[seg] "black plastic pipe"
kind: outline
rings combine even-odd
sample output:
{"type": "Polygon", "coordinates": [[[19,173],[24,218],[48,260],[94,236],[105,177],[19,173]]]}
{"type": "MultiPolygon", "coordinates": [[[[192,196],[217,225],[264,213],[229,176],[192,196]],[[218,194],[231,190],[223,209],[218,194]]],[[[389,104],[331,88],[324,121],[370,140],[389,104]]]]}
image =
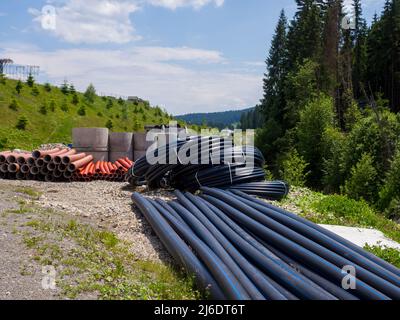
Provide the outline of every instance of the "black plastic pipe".
{"type": "MultiPolygon", "coordinates": [[[[233,197],[239,201],[255,209],[278,222],[306,237],[342,256],[362,267],[397,286],[400,286],[400,278],[386,269],[338,242],[328,237],[322,233],[300,222],[259,204],[253,202],[242,197],[232,194],[233,197]]],[[[258,222],[263,223],[264,217],[263,215],[260,219],[255,218],[258,222]]]]}
{"type": "Polygon", "coordinates": [[[265,202],[250,196],[244,193],[239,191],[233,190],[232,192],[255,203],[260,204],[268,208],[270,208],[276,211],[293,219],[303,223],[312,228],[324,234],[334,240],[342,244],[374,262],[379,265],[393,273],[400,276],[400,269],[367,251],[351,242],[328,230],[306,219],[281,208],[279,208],[265,202]]]}
{"type": "MultiPolygon", "coordinates": [[[[312,243],[305,238],[289,230],[285,229],[280,225],[270,224],[282,230],[284,235],[270,229],[249,217],[242,212],[222,201],[211,196],[206,196],[208,200],[230,216],[235,220],[268,243],[273,243],[279,250],[290,252],[295,256],[299,256],[304,262],[308,264],[314,269],[318,269],[325,273],[325,275],[331,277],[334,282],[341,283],[344,277],[341,269],[347,264],[343,264],[342,268],[321,257],[326,254],[332,256],[316,243],[312,243]],[[288,237],[295,238],[300,244],[292,240],[289,240],[288,237]],[[315,252],[308,249],[302,245],[310,247],[315,250],[315,252]]],[[[360,274],[363,268],[357,267],[358,275],[356,280],[357,286],[356,292],[365,298],[370,299],[380,299],[387,300],[389,297],[366,283],[360,280],[360,274]]],[[[395,299],[399,289],[388,282],[377,277],[375,285],[380,285],[380,289],[391,294],[395,299]]],[[[209,193],[214,193],[212,189],[204,188],[204,192],[209,193]]],[[[243,206],[249,212],[253,211],[243,206]]],[[[369,275],[368,280],[373,277],[369,275]]]]}
{"type": "Polygon", "coordinates": [[[208,290],[213,298],[219,300],[223,300],[227,298],[223,293],[220,287],[205,267],[189,248],[186,244],[176,233],[161,215],[147,200],[137,193],[133,193],[132,198],[134,202],[151,226],[168,251],[182,267],[184,267],[187,271],[189,275],[194,275],[199,288],[208,290]]]}
{"type": "MultiPolygon", "coordinates": [[[[228,299],[237,300],[249,300],[250,298],[246,291],[231,271],[214,252],[212,252],[208,246],[188,228],[180,224],[181,223],[165,210],[161,210],[159,211],[170,224],[173,229],[193,248],[201,260],[208,268],[208,269],[218,283],[228,299]]],[[[161,206],[159,208],[163,209],[161,206]]]]}

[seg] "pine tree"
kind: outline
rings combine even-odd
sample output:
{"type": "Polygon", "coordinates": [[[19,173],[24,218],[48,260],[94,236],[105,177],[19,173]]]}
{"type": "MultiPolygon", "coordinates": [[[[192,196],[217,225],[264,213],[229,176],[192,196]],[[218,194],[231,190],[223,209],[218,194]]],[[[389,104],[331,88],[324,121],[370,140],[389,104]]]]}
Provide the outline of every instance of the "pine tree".
{"type": "Polygon", "coordinates": [[[361,87],[365,84],[366,80],[367,62],[367,43],[368,29],[366,21],[362,15],[362,9],[361,0],[354,0],[353,4],[355,16],[354,48],[353,61],[353,73],[352,77],[353,81],[353,88],[355,97],[359,99],[362,95],[362,91],[361,87]]]}
{"type": "Polygon", "coordinates": [[[19,80],[17,83],[16,87],[15,89],[18,94],[20,94],[23,87],[23,85],[21,81],[19,80]]]}
{"type": "Polygon", "coordinates": [[[60,91],[61,89],[61,91],[64,95],[68,95],[69,93],[69,86],[67,81],[65,80],[61,86],[60,91]]]}
{"type": "Polygon", "coordinates": [[[323,35],[323,53],[321,57],[321,65],[322,70],[321,75],[321,86],[324,91],[331,96],[335,97],[338,83],[338,57],[339,53],[340,31],[340,20],[341,16],[340,1],[333,1],[329,2],[325,16],[325,23],[323,35]]]}
{"type": "Polygon", "coordinates": [[[105,125],[107,129],[108,128],[110,130],[114,129],[113,128],[113,124],[112,120],[109,119],[106,123],[105,125]]]}
{"type": "Polygon", "coordinates": [[[33,87],[35,82],[33,75],[30,73],[28,76],[27,80],[26,82],[29,87],[33,87]]]}
{"type": "Polygon", "coordinates": [[[69,92],[72,94],[76,94],[76,90],[73,84],[72,83],[69,87],[69,92]]]}
{"type": "Polygon", "coordinates": [[[316,61],[320,56],[322,48],[322,42],[323,18],[326,7],[324,0],[296,0],[297,6],[297,11],[294,20],[291,22],[288,34],[288,38],[289,58],[288,62],[291,69],[302,63],[307,59],[310,59],[316,61]]]}
{"type": "Polygon", "coordinates": [[[84,97],[91,103],[93,103],[95,99],[96,95],[96,91],[94,86],[92,85],[94,84],[90,84],[84,94],[84,97]]]}

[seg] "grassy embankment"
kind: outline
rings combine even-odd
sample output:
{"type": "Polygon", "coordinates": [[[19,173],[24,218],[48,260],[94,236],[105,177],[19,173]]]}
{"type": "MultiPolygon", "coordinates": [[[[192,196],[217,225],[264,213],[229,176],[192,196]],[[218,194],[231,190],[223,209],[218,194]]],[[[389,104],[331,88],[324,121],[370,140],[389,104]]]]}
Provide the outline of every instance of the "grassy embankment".
{"type": "Polygon", "coordinates": [[[95,96],[92,102],[85,98],[84,94],[77,92],[75,99],[73,93],[64,94],[59,87],[34,84],[33,88],[24,83],[19,94],[16,89],[17,81],[8,79],[0,82],[0,150],[4,150],[16,148],[27,149],[32,149],[41,144],[58,142],[71,143],[71,128],[76,127],[104,127],[111,122],[113,131],[138,131],[143,130],[145,124],[156,124],[168,122],[171,117],[158,107],[152,107],[146,102],[137,103],[125,101],[119,101],[118,99],[95,96]],[[21,117],[25,117],[28,121],[25,130],[16,129],[18,121],[21,117]],[[84,115],[81,114],[84,109],[84,115]]]}

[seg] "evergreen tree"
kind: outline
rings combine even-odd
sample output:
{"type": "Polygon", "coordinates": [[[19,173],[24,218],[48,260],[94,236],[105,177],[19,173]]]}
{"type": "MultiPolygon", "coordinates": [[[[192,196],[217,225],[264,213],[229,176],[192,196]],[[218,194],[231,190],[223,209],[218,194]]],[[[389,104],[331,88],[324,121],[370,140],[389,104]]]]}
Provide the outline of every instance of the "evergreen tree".
{"type": "Polygon", "coordinates": [[[46,92],[51,92],[52,89],[50,84],[47,82],[44,84],[44,88],[46,92]]]}
{"type": "Polygon", "coordinates": [[[354,43],[353,66],[353,73],[352,77],[353,81],[353,86],[354,94],[357,99],[361,98],[363,93],[361,87],[366,82],[367,62],[367,43],[368,29],[366,21],[362,15],[362,9],[361,0],[354,0],[353,4],[355,16],[355,32],[354,37],[355,45],[354,43]]]}
{"type": "Polygon", "coordinates": [[[72,83],[69,87],[69,92],[72,94],[76,94],[76,90],[73,84],[72,83]]]}
{"type": "Polygon", "coordinates": [[[64,84],[62,84],[60,89],[61,91],[64,95],[68,95],[69,93],[69,86],[67,81],[65,79],[63,83],[64,84]]]}
{"type": "Polygon", "coordinates": [[[24,116],[20,116],[17,121],[16,128],[19,130],[25,130],[29,122],[27,118],[24,116]]]}
{"type": "Polygon", "coordinates": [[[106,123],[105,125],[107,129],[108,128],[110,130],[114,129],[113,128],[113,124],[112,120],[109,119],[106,123]]]}
{"type": "Polygon", "coordinates": [[[74,92],[72,99],[72,103],[75,105],[79,104],[79,98],[77,94],[75,93],[74,92]]]}
{"type": "Polygon", "coordinates": [[[18,94],[20,94],[23,87],[23,85],[21,81],[19,80],[17,83],[16,87],[15,89],[18,94]]]}
{"type": "Polygon", "coordinates": [[[29,87],[33,87],[35,82],[33,75],[30,73],[28,76],[27,80],[26,82],[29,87]]]}
{"type": "Polygon", "coordinates": [[[327,6],[323,0],[296,0],[297,6],[297,11],[294,20],[291,22],[288,34],[288,38],[289,58],[288,62],[290,68],[296,68],[296,66],[303,63],[307,59],[318,60],[321,53],[322,45],[323,16],[327,6]]]}
{"type": "Polygon", "coordinates": [[[84,94],[84,96],[87,100],[88,102],[93,103],[95,99],[96,95],[96,91],[93,85],[94,84],[90,84],[84,94]]]}

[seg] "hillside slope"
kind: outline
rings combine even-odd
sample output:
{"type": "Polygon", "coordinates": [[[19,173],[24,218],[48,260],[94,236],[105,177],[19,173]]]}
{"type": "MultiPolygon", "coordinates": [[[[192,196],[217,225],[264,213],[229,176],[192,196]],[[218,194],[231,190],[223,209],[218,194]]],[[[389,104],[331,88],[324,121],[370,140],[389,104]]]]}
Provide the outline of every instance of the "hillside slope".
{"type": "Polygon", "coordinates": [[[196,125],[206,125],[210,127],[215,127],[220,129],[224,129],[233,125],[240,122],[242,115],[252,109],[252,108],[248,109],[235,111],[230,111],[210,113],[195,113],[177,116],[175,118],[183,121],[189,124],[196,125]]]}
{"type": "Polygon", "coordinates": [[[17,84],[16,80],[7,79],[0,82],[0,150],[16,148],[32,149],[43,143],[57,142],[70,143],[72,127],[112,127],[112,131],[143,131],[144,125],[168,122],[170,118],[164,111],[157,107],[150,107],[149,103],[145,102],[134,103],[110,97],[101,97],[94,94],[93,99],[88,99],[82,93],[71,91],[64,93],[60,88],[52,86],[35,84],[31,87],[24,83],[19,94],[16,89],[17,84]],[[22,117],[28,120],[25,130],[17,129],[17,124],[22,117]]]}

